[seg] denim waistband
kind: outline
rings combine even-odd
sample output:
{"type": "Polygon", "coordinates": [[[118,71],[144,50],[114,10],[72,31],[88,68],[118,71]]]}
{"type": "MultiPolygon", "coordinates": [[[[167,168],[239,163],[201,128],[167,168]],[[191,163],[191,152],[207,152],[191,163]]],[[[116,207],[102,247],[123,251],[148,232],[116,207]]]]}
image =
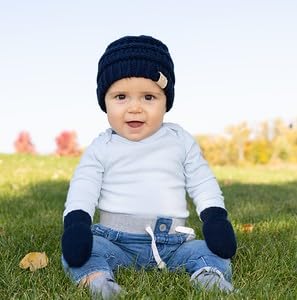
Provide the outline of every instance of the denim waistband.
{"type": "Polygon", "coordinates": [[[135,234],[146,234],[146,228],[150,227],[156,231],[172,234],[176,234],[176,228],[181,226],[185,226],[185,218],[173,218],[153,217],[141,216],[125,214],[117,213],[113,213],[101,210],[100,211],[100,224],[106,227],[110,228],[114,230],[119,231],[135,234]],[[158,223],[159,219],[165,220],[165,222],[158,223]]]}
{"type": "MultiPolygon", "coordinates": [[[[146,232],[142,234],[136,234],[114,230],[110,228],[106,227],[101,224],[93,224],[91,228],[93,234],[103,237],[112,242],[127,244],[134,244],[132,243],[141,244],[150,244],[152,240],[151,236],[146,232]]],[[[188,240],[188,235],[183,233],[170,234],[166,233],[156,232],[156,230],[154,235],[156,242],[162,244],[174,245],[175,244],[181,244],[188,240]]]]}

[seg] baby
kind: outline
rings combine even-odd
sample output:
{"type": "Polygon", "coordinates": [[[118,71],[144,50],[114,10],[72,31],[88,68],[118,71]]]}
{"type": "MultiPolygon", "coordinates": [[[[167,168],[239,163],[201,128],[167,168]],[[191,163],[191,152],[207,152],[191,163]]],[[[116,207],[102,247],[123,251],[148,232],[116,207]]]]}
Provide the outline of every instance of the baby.
{"type": "Polygon", "coordinates": [[[151,268],[156,267],[174,271],[183,269],[187,271],[194,286],[207,289],[217,288],[226,292],[232,292],[230,258],[236,253],[236,241],[232,225],[228,220],[222,193],[216,180],[193,137],[177,124],[163,122],[164,115],[171,109],[174,99],[174,86],[175,82],[174,65],[166,45],[151,36],[126,36],[111,43],[99,61],[97,80],[97,96],[100,107],[106,114],[111,128],[100,134],[85,151],[71,181],[64,212],[64,233],[62,239],[62,262],[65,270],[77,284],[89,287],[93,295],[108,299],[120,293],[121,287],[115,282],[114,273],[119,267],[151,268]],[[205,240],[196,240],[194,231],[184,225],[189,214],[187,208],[186,191],[195,204],[197,213],[203,224],[203,233],[205,240]],[[100,213],[100,223],[91,225],[96,207],[100,213]]]}

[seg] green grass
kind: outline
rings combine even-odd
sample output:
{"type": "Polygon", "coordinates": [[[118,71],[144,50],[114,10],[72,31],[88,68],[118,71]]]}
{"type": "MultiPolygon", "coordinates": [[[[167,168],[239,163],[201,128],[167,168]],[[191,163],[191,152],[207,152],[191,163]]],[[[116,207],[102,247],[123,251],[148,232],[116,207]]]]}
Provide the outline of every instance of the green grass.
{"type": "MultiPolygon", "coordinates": [[[[218,167],[214,169],[223,190],[230,218],[235,228],[238,239],[238,251],[233,260],[233,283],[238,290],[236,294],[224,295],[215,291],[210,293],[194,289],[190,284],[188,275],[184,273],[172,273],[154,270],[137,272],[132,269],[120,270],[116,277],[119,284],[126,289],[122,299],[297,299],[297,166],[284,166],[282,167],[218,167]],[[252,223],[255,229],[250,233],[243,233],[242,224],[252,223]]],[[[78,160],[77,158],[59,158],[51,156],[0,155],[0,299],[89,299],[90,297],[86,290],[76,288],[64,274],[60,264],[60,240],[62,232],[62,213],[69,180],[78,160]],[[32,251],[45,251],[49,258],[49,266],[33,273],[19,268],[18,263],[24,255],[32,251]]],[[[189,224],[201,236],[201,224],[195,214],[195,207],[189,202],[190,215],[189,224]]]]}

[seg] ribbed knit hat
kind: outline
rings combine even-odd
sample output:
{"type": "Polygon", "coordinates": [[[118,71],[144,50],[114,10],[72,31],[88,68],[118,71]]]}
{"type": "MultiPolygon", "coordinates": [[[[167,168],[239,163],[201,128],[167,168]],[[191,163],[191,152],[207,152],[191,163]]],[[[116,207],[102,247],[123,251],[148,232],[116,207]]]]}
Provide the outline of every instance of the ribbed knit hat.
{"type": "Polygon", "coordinates": [[[102,110],[106,113],[105,99],[105,95],[108,89],[114,82],[123,78],[132,77],[141,77],[150,79],[154,81],[164,90],[167,100],[166,111],[170,110],[173,104],[174,98],[174,86],[175,82],[174,65],[168,50],[167,46],[160,41],[152,37],[151,36],[140,36],[125,36],[113,42],[107,47],[98,64],[97,85],[97,94],[98,102],[102,110]]]}

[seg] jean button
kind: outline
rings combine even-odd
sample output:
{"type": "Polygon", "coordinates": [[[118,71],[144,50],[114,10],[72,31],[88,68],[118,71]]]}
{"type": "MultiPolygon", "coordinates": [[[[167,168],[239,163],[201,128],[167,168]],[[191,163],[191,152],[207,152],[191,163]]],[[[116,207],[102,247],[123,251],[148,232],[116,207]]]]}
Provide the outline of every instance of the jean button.
{"type": "Polygon", "coordinates": [[[166,224],[160,224],[159,229],[162,233],[163,232],[166,231],[167,227],[166,224]]]}

